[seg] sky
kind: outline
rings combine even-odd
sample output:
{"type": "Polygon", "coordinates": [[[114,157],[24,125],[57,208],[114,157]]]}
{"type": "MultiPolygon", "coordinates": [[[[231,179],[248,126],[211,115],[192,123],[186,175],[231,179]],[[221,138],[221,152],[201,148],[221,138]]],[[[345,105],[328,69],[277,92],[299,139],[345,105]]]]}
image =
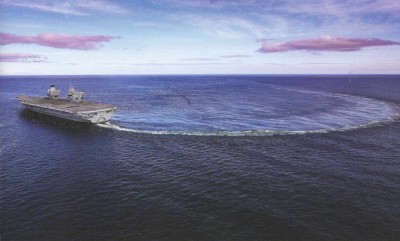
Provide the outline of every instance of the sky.
{"type": "Polygon", "coordinates": [[[290,0],[136,0],[129,1],[109,0],[0,0],[0,75],[95,75],[174,74],[400,74],[400,0],[306,0],[302,1],[290,0]]]}

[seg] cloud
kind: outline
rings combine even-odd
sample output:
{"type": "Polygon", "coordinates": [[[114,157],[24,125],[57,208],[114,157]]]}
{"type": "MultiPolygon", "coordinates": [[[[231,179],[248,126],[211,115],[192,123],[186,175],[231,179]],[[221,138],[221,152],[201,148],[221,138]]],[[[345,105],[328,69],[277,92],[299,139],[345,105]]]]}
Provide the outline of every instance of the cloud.
{"type": "Polygon", "coordinates": [[[284,11],[295,13],[309,14],[314,15],[331,15],[342,16],[358,14],[383,13],[390,14],[395,16],[399,16],[400,9],[400,5],[398,1],[388,0],[376,0],[372,1],[368,0],[348,1],[325,0],[323,1],[306,1],[300,5],[297,0],[287,0],[282,2],[280,9],[284,11]]]}
{"type": "Polygon", "coordinates": [[[184,0],[186,1],[178,0],[151,0],[151,2],[158,4],[167,4],[176,6],[181,7],[211,7],[215,8],[224,7],[237,7],[249,5],[253,4],[257,1],[255,0],[184,0]]]}
{"type": "Polygon", "coordinates": [[[120,14],[127,13],[127,10],[115,4],[102,0],[76,0],[64,1],[44,0],[40,1],[22,0],[3,0],[1,3],[5,5],[13,6],[48,12],[63,14],[83,16],[90,15],[89,11],[93,11],[109,13],[113,13],[120,14]]]}
{"type": "Polygon", "coordinates": [[[268,53],[283,52],[300,50],[313,51],[334,51],[338,52],[349,51],[356,51],[366,47],[381,46],[400,45],[400,42],[385,40],[374,38],[370,39],[354,38],[345,38],[326,36],[322,36],[316,39],[311,39],[295,40],[282,43],[274,42],[267,42],[263,43],[261,48],[257,51],[264,53],[268,53]]]}
{"type": "Polygon", "coordinates": [[[238,54],[234,55],[224,55],[220,57],[222,58],[246,58],[251,57],[251,55],[247,55],[238,54]]]}
{"type": "Polygon", "coordinates": [[[0,62],[45,62],[47,61],[47,57],[38,55],[37,54],[19,53],[0,53],[0,62]]]}
{"type": "Polygon", "coordinates": [[[18,35],[0,32],[0,45],[15,44],[34,44],[56,48],[60,48],[80,50],[87,50],[96,49],[98,43],[105,42],[109,41],[116,37],[100,35],[92,36],[68,35],[52,33],[42,33],[35,36],[22,35],[18,35]]]}
{"type": "Polygon", "coordinates": [[[91,10],[103,12],[121,14],[128,13],[127,9],[115,4],[106,1],[100,0],[82,0],[78,1],[75,1],[74,5],[78,8],[91,10]]]}
{"type": "Polygon", "coordinates": [[[184,66],[205,66],[224,65],[231,65],[232,63],[211,62],[196,62],[186,63],[176,62],[166,63],[158,62],[138,63],[121,63],[109,62],[107,63],[100,63],[101,65],[105,65],[109,66],[111,65],[122,66],[126,66],[145,67],[166,67],[173,66],[171,67],[184,66]]]}
{"type": "Polygon", "coordinates": [[[219,59],[216,58],[185,58],[187,59],[182,59],[182,61],[215,61],[219,59]]]}
{"type": "Polygon", "coordinates": [[[254,36],[258,38],[264,36],[266,32],[263,26],[246,19],[238,17],[210,14],[208,15],[184,14],[182,15],[175,16],[172,18],[179,21],[182,23],[193,26],[200,29],[208,34],[225,38],[237,39],[244,38],[250,35],[254,36]]]}

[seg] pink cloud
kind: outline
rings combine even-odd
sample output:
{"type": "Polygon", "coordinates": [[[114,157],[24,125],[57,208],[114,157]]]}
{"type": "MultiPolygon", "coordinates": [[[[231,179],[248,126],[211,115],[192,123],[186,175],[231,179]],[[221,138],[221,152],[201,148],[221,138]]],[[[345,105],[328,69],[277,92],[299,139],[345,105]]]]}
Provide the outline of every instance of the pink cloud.
{"type": "Polygon", "coordinates": [[[0,33],[0,45],[15,44],[34,44],[56,48],[61,48],[81,50],[87,50],[96,49],[98,44],[102,42],[107,42],[116,37],[100,35],[92,36],[68,35],[52,33],[45,33],[39,34],[35,36],[22,35],[18,35],[6,33],[0,33]]]}
{"type": "Polygon", "coordinates": [[[41,58],[42,57],[36,54],[29,54],[11,53],[0,53],[0,62],[26,62],[26,60],[33,59],[41,58]]]}
{"type": "Polygon", "coordinates": [[[264,53],[268,53],[283,52],[299,50],[314,51],[334,51],[338,52],[349,51],[356,51],[366,47],[396,45],[400,45],[400,42],[385,40],[374,38],[370,39],[354,38],[345,38],[326,36],[322,36],[316,39],[311,39],[295,40],[281,43],[277,42],[264,42],[261,47],[258,51],[264,53]]]}

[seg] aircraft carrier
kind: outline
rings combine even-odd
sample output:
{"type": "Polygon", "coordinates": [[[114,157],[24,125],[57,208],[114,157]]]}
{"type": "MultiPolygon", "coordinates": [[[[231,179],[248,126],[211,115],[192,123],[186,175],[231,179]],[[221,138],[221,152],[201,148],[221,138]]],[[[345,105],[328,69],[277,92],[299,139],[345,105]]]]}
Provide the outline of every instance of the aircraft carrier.
{"type": "Polygon", "coordinates": [[[111,117],[114,111],[118,108],[113,105],[90,102],[83,102],[85,92],[77,92],[71,85],[69,90],[67,99],[60,99],[60,91],[53,85],[51,85],[47,93],[47,97],[42,98],[18,95],[17,98],[21,104],[25,105],[26,108],[34,112],[65,119],[77,122],[90,123],[94,124],[107,122],[111,117]]]}

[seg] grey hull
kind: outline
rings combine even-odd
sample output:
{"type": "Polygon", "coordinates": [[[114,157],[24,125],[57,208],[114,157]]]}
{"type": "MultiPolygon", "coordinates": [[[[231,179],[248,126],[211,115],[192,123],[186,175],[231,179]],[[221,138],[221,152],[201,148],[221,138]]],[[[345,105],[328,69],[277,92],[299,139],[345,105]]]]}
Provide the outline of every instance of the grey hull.
{"type": "Polygon", "coordinates": [[[56,117],[78,122],[87,123],[102,123],[106,122],[111,118],[113,113],[116,108],[115,106],[88,102],[84,103],[72,103],[62,100],[52,100],[40,98],[22,96],[18,96],[19,101],[28,109],[34,112],[40,113],[56,117]]]}

